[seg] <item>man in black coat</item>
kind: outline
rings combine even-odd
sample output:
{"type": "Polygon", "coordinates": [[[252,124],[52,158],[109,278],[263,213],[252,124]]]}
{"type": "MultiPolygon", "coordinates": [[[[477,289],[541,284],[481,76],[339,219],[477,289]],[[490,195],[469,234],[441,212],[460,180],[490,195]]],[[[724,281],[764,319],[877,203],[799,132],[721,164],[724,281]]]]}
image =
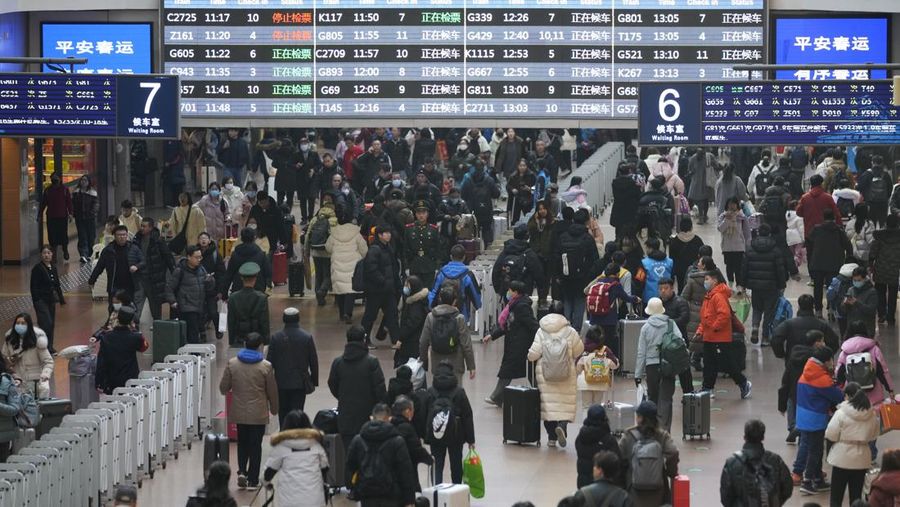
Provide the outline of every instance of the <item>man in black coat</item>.
{"type": "Polygon", "coordinates": [[[266,255],[255,242],[256,236],[256,230],[244,227],[241,231],[241,243],[234,248],[230,258],[222,287],[226,292],[230,286],[232,293],[241,290],[243,284],[238,272],[241,265],[252,261],[260,266],[260,272],[254,288],[259,291],[265,291],[271,277],[271,265],[266,255]]]}
{"type": "MultiPolygon", "coordinates": [[[[687,300],[675,293],[674,282],[671,278],[661,278],[658,282],[658,289],[659,297],[662,301],[665,309],[665,315],[672,319],[680,331],[683,337],[688,337],[687,328],[691,315],[690,305],[687,300]]],[[[679,376],[679,383],[684,393],[692,393],[694,389],[691,370],[687,367],[679,376]]]]}
{"type": "Polygon", "coordinates": [[[113,233],[115,239],[101,251],[100,256],[89,278],[88,283],[92,288],[97,279],[102,272],[106,271],[107,277],[108,309],[109,313],[113,312],[112,297],[118,290],[123,290],[134,299],[134,295],[139,286],[140,271],[146,267],[142,251],[133,243],[128,241],[128,230],[123,224],[114,228],[113,233]]]}
{"type": "Polygon", "coordinates": [[[338,402],[338,430],[345,442],[350,442],[368,420],[373,407],[385,398],[386,392],[384,375],[377,358],[370,355],[365,344],[366,332],[359,326],[352,326],[347,332],[347,343],[342,355],[334,359],[330,370],[328,382],[329,390],[338,402]]]}
{"type": "Polygon", "coordinates": [[[743,449],[727,459],[722,472],[720,484],[720,498],[723,505],[733,506],[754,505],[768,505],[779,506],[785,504],[794,492],[790,469],[779,455],[765,449],[763,443],[766,428],[762,421],[754,419],[745,423],[743,449]],[[762,499],[758,484],[748,484],[746,478],[752,477],[763,465],[770,470],[770,479],[773,491],[766,491],[767,498],[762,499]]]}
{"type": "Polygon", "coordinates": [[[611,451],[601,451],[592,458],[593,466],[592,471],[594,482],[580,488],[573,496],[574,504],[592,507],[630,507],[634,505],[627,492],[618,485],[620,476],[621,460],[617,454],[611,451]]]}
{"type": "Polygon", "coordinates": [[[276,204],[275,200],[263,193],[257,195],[257,202],[250,210],[247,220],[254,219],[257,224],[257,228],[256,232],[258,237],[266,237],[270,245],[270,252],[275,253],[278,242],[285,245],[289,243],[289,239],[285,234],[284,217],[281,209],[276,204]]]}
{"type": "Polygon", "coordinates": [[[297,191],[300,202],[302,222],[306,223],[314,214],[315,202],[321,182],[322,168],[322,162],[314,147],[309,141],[307,137],[301,137],[298,143],[299,151],[298,156],[301,166],[297,172],[297,191]]]}
{"type": "Polygon", "coordinates": [[[800,431],[796,429],[797,385],[808,360],[813,357],[816,348],[825,347],[825,339],[823,333],[817,330],[810,330],[804,336],[798,337],[798,343],[791,348],[789,353],[786,357],[786,364],[778,394],[778,411],[787,417],[788,435],[786,443],[795,445],[800,431]]]}
{"type": "MultiPolygon", "coordinates": [[[[404,440],[414,468],[420,464],[432,465],[434,460],[428,450],[423,447],[422,442],[412,422],[415,416],[415,406],[413,401],[406,396],[400,395],[393,403],[391,408],[392,414],[390,422],[397,430],[404,440]]],[[[415,476],[415,491],[421,491],[421,487],[417,473],[415,476]]]]}
{"type": "Polygon", "coordinates": [[[547,281],[542,262],[538,256],[531,248],[528,241],[528,229],[526,224],[520,224],[514,228],[514,237],[505,242],[503,250],[497,258],[491,273],[494,290],[501,295],[505,294],[509,282],[513,280],[523,281],[525,293],[530,296],[536,287],[546,286],[547,281]]]}
{"type": "MultiPolygon", "coordinates": [[[[528,351],[539,328],[539,324],[532,310],[531,300],[525,292],[525,284],[518,280],[513,280],[508,287],[508,292],[511,296],[506,319],[502,319],[503,313],[491,333],[483,337],[482,341],[486,344],[504,336],[504,349],[500,367],[497,375],[498,380],[494,390],[484,401],[489,404],[495,406],[503,406],[503,392],[513,379],[525,378],[528,372],[526,367],[528,351]]],[[[582,302],[584,297],[582,293],[582,302]]]]}
{"type": "Polygon", "coordinates": [[[134,303],[138,320],[141,315],[145,301],[148,301],[153,320],[162,320],[162,305],[164,301],[163,296],[166,290],[167,276],[175,267],[174,257],[169,250],[166,242],[162,240],[160,232],[152,218],[143,218],[140,229],[134,237],[133,242],[141,251],[145,260],[146,268],[138,279],[140,290],[136,290],[134,303]]]}
{"type": "Polygon", "coordinates": [[[636,168],[633,164],[621,164],[618,168],[616,178],[612,181],[613,203],[610,218],[610,223],[615,229],[615,236],[618,241],[628,233],[632,233],[636,231],[638,220],[637,214],[639,200],[643,190],[635,181],[632,175],[636,168]]]}
{"type": "Polygon", "coordinates": [[[574,328],[580,332],[584,319],[586,301],[583,289],[595,278],[594,270],[597,266],[600,258],[594,239],[588,232],[586,225],[590,217],[586,209],[582,208],[575,213],[572,225],[559,237],[559,241],[555,243],[552,257],[555,261],[555,274],[560,280],[561,299],[565,307],[564,315],[574,328]]]}
{"type": "Polygon", "coordinates": [[[127,381],[138,377],[140,371],[137,358],[137,353],[146,351],[150,346],[140,332],[130,330],[135,316],[134,310],[128,306],[122,306],[117,313],[117,322],[114,328],[101,336],[99,351],[97,357],[95,381],[96,388],[107,394],[111,394],[116,387],[124,387],[127,381]]]}
{"type": "Polygon", "coordinates": [[[470,178],[464,180],[461,189],[461,195],[476,218],[485,250],[489,248],[494,239],[493,222],[493,199],[500,198],[500,189],[496,182],[486,174],[483,162],[475,161],[474,170],[470,178]]]}
{"type": "Polygon", "coordinates": [[[354,497],[361,502],[361,507],[413,506],[415,501],[416,471],[403,438],[395,427],[389,422],[390,410],[384,403],[378,403],[371,412],[372,420],[363,425],[358,435],[354,437],[349,446],[345,474],[346,484],[357,483],[350,488],[354,497]],[[376,463],[380,461],[387,470],[363,469],[365,463],[376,463]],[[369,453],[380,453],[380,459],[365,459],[369,453]]]}
{"type": "Polygon", "coordinates": [[[456,484],[462,483],[463,465],[463,443],[468,444],[470,450],[475,444],[474,417],[470,402],[464,389],[459,386],[453,365],[445,359],[435,366],[432,386],[426,392],[421,394],[422,415],[416,419],[431,450],[431,454],[434,459],[434,484],[444,483],[443,472],[448,455],[452,482],[456,484]],[[439,437],[428,417],[436,411],[436,401],[442,398],[451,402],[453,416],[456,416],[456,425],[446,426],[444,434],[439,437]]]}
{"type": "Polygon", "coordinates": [[[762,321],[762,338],[763,346],[769,346],[771,327],[778,301],[786,286],[787,272],[783,253],[776,241],[771,235],[771,227],[765,223],[759,226],[757,237],[752,239],[750,246],[743,258],[742,275],[746,288],[751,290],[751,302],[753,310],[752,327],[750,341],[754,344],[759,343],[759,326],[762,321]]]}
{"type": "Polygon", "coordinates": [[[267,360],[272,364],[278,388],[279,406],[279,422],[283,425],[286,415],[293,410],[304,410],[306,396],[312,393],[319,384],[319,371],[317,353],[312,335],[299,326],[299,309],[288,306],[283,313],[284,328],[273,335],[268,349],[267,360]]]}
{"type": "Polygon", "coordinates": [[[400,279],[400,268],[398,258],[391,245],[392,232],[389,226],[381,225],[376,228],[376,240],[370,247],[364,259],[364,282],[366,301],[364,313],[361,324],[366,334],[366,341],[370,343],[369,337],[372,326],[379,311],[383,313],[383,322],[389,333],[392,343],[396,343],[400,338],[397,304],[402,286],[400,279]]]}
{"type": "Polygon", "coordinates": [[[787,368],[794,346],[806,344],[806,336],[808,332],[814,330],[823,333],[826,345],[833,350],[839,350],[839,336],[828,323],[814,314],[814,298],[808,294],[804,294],[798,297],[798,308],[796,316],[781,323],[775,328],[771,338],[772,351],[777,358],[783,358],[787,368]]]}
{"type": "Polygon", "coordinates": [[[353,161],[354,189],[361,195],[366,196],[367,200],[373,197],[377,190],[374,185],[374,181],[380,168],[387,168],[389,173],[392,165],[390,156],[382,150],[382,146],[380,140],[374,140],[367,151],[358,157],[353,161]]]}

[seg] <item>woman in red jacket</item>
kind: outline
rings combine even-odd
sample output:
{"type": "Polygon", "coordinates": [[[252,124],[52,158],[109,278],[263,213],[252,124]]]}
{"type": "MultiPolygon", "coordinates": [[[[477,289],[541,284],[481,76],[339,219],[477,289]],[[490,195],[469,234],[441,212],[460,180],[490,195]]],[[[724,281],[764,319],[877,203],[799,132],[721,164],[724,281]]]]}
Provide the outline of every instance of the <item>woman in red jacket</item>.
{"type": "Polygon", "coordinates": [[[727,372],[740,389],[741,399],[750,397],[752,383],[743,375],[741,366],[743,362],[736,356],[746,349],[732,341],[732,311],[729,301],[731,291],[719,268],[714,267],[708,270],[704,283],[707,292],[700,310],[701,321],[696,333],[703,341],[703,390],[709,392],[713,397],[715,384],[719,370],[727,372]]]}

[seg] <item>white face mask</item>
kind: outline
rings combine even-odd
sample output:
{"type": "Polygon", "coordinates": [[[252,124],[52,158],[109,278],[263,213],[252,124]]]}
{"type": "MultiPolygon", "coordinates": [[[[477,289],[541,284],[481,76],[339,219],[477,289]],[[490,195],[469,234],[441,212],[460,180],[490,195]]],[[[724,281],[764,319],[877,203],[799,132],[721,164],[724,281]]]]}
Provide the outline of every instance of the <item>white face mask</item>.
{"type": "Polygon", "coordinates": [[[226,183],[224,186],[225,190],[230,192],[234,189],[234,185],[231,183],[226,183]]]}
{"type": "Polygon", "coordinates": [[[254,224],[249,224],[248,223],[247,228],[254,230],[257,229],[257,224],[253,223],[254,224]]]}
{"type": "Polygon", "coordinates": [[[305,144],[300,144],[300,150],[304,152],[307,152],[309,149],[309,144],[303,143],[305,144]]]}
{"type": "Polygon", "coordinates": [[[121,303],[113,303],[113,309],[116,311],[120,310],[120,309],[122,305],[121,303]]]}

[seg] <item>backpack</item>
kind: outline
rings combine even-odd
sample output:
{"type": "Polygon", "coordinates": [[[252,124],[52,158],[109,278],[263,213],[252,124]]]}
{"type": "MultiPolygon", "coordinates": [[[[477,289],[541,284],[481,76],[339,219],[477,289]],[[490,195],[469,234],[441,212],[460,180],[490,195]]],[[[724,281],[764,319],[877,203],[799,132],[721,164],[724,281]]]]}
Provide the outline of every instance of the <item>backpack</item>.
{"type": "Polygon", "coordinates": [[[678,375],[690,366],[690,355],[685,340],[674,333],[674,324],[670,318],[667,322],[667,329],[659,346],[660,366],[661,375],[668,377],[673,377],[678,375]]]}
{"type": "Polygon", "coordinates": [[[574,238],[568,234],[564,234],[562,240],[560,247],[562,274],[563,279],[572,280],[576,280],[582,276],[584,269],[583,262],[587,257],[582,244],[581,238],[574,238]]]}
{"type": "Polygon", "coordinates": [[[500,266],[504,288],[508,288],[512,280],[524,280],[527,269],[526,261],[526,257],[524,253],[516,255],[516,254],[505,256],[500,266]]]}
{"type": "Polygon", "coordinates": [[[309,247],[314,250],[324,250],[329,236],[330,228],[330,221],[328,217],[320,214],[310,230],[309,237],[309,247]]]}
{"type": "Polygon", "coordinates": [[[612,385],[612,376],[611,359],[608,358],[606,352],[607,348],[605,346],[601,349],[595,350],[594,353],[586,357],[584,379],[587,384],[596,385],[612,385]]]}
{"type": "Polygon", "coordinates": [[[764,196],[760,208],[764,215],[764,217],[770,220],[784,220],[786,212],[782,195],[772,195],[764,196]]]}
{"type": "Polygon", "coordinates": [[[671,231],[672,223],[669,217],[670,213],[663,204],[657,201],[653,201],[645,206],[639,206],[638,213],[640,219],[639,223],[641,227],[647,227],[648,233],[652,233],[659,237],[668,237],[671,231]]]}
{"type": "Polygon", "coordinates": [[[660,442],[655,438],[648,438],[643,436],[640,431],[635,429],[631,432],[635,439],[630,462],[630,480],[631,488],[637,491],[656,491],[664,487],[664,463],[663,448],[660,442]]]}
{"type": "Polygon", "coordinates": [[[870,351],[858,352],[860,353],[849,354],[846,359],[845,367],[846,373],[846,381],[859,383],[860,387],[866,390],[870,390],[874,388],[876,376],[876,368],[870,351]]]}
{"type": "Polygon", "coordinates": [[[742,478],[744,486],[744,491],[749,501],[746,505],[757,505],[760,507],[779,507],[781,503],[777,493],[776,485],[774,477],[775,473],[770,465],[762,461],[756,466],[750,463],[744,455],[743,451],[739,451],[734,454],[736,458],[742,465],[742,478]]]}
{"type": "Polygon", "coordinates": [[[365,260],[365,257],[356,262],[351,279],[351,287],[354,292],[365,292],[365,268],[364,264],[365,260]]]}
{"type": "Polygon", "coordinates": [[[873,202],[877,202],[879,203],[888,201],[892,190],[891,185],[883,172],[881,176],[873,176],[870,183],[869,192],[869,197],[866,201],[873,202]]]}
{"type": "Polygon", "coordinates": [[[809,164],[809,156],[807,152],[804,147],[800,146],[795,146],[791,151],[790,155],[791,165],[792,169],[805,169],[809,164]]]}
{"type": "Polygon", "coordinates": [[[553,382],[563,381],[570,377],[573,365],[569,350],[569,341],[565,336],[547,335],[541,340],[542,350],[540,361],[543,376],[546,381],[553,382]]]}
{"type": "Polygon", "coordinates": [[[774,180],[772,176],[773,169],[771,165],[769,166],[769,170],[764,172],[761,165],[757,165],[759,172],[755,181],[755,192],[757,196],[764,196],[766,191],[772,184],[774,180]]]}
{"type": "Polygon", "coordinates": [[[618,280],[611,282],[599,282],[589,286],[587,298],[587,312],[590,317],[597,316],[605,316],[609,314],[612,309],[612,301],[609,294],[613,287],[619,284],[618,280]]]}
{"type": "MultiPolygon", "coordinates": [[[[444,276],[444,279],[441,283],[440,288],[451,287],[455,290],[457,297],[456,299],[458,308],[462,309],[468,307],[468,296],[464,288],[464,279],[469,278],[472,282],[473,286],[476,291],[480,290],[477,280],[472,272],[467,269],[456,276],[452,277],[441,271],[444,276]]],[[[436,297],[432,306],[439,304],[439,302],[436,297]]]]}
{"type": "Polygon", "coordinates": [[[838,275],[832,279],[826,293],[826,299],[829,304],[830,309],[842,317],[844,316],[841,312],[841,303],[847,292],[852,281],[842,275],[838,275]]]}
{"type": "Polygon", "coordinates": [[[439,392],[429,410],[426,427],[429,442],[444,441],[448,441],[455,438],[457,430],[457,416],[452,400],[454,392],[443,394],[439,392]]]}
{"type": "Polygon", "coordinates": [[[438,315],[434,314],[432,329],[431,347],[434,352],[445,355],[454,353],[459,345],[458,329],[456,317],[459,314],[448,314],[438,315]]]}
{"type": "Polygon", "coordinates": [[[8,380],[8,388],[6,392],[6,404],[13,406],[17,409],[17,413],[14,417],[15,422],[18,427],[23,429],[36,428],[40,423],[42,418],[36,398],[33,394],[25,390],[21,390],[16,386],[13,378],[8,374],[3,374],[2,377],[8,380]]]}
{"type": "Polygon", "coordinates": [[[354,476],[353,491],[358,499],[389,497],[393,494],[393,481],[390,468],[386,464],[382,452],[383,447],[390,443],[390,439],[373,448],[362,439],[365,451],[360,467],[354,476]]]}
{"type": "Polygon", "coordinates": [[[855,205],[852,199],[850,199],[843,197],[838,197],[836,204],[842,218],[848,218],[853,216],[855,209],[855,205]]]}
{"type": "Polygon", "coordinates": [[[793,317],[793,309],[791,303],[785,298],[782,295],[778,300],[773,318],[769,328],[769,335],[771,336],[774,329],[780,324],[793,317]]]}
{"type": "Polygon", "coordinates": [[[841,169],[835,171],[831,184],[831,189],[828,189],[833,192],[835,189],[846,188],[852,188],[852,182],[847,173],[847,169],[841,169]]]}

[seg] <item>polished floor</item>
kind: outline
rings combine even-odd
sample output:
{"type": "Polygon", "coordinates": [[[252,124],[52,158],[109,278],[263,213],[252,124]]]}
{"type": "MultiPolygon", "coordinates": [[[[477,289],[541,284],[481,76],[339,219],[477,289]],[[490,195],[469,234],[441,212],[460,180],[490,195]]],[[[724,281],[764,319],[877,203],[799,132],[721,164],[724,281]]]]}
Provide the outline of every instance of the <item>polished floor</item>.
{"type": "MultiPolygon", "coordinates": [[[[482,400],[493,388],[503,346],[498,342],[491,345],[476,345],[477,377],[473,380],[466,379],[464,385],[476,410],[477,448],[485,464],[487,497],[472,502],[477,506],[507,507],[520,500],[529,500],[539,507],[552,506],[575,489],[575,452],[573,448],[524,447],[502,444],[500,410],[485,405],[482,400]]],[[[690,477],[692,506],[718,506],[718,488],[721,469],[726,458],[741,447],[743,424],[748,418],[761,418],[768,426],[767,448],[781,455],[790,465],[797,449],[784,443],[786,421],[776,410],[776,393],[784,364],[768,350],[750,346],[747,373],[753,384],[753,397],[743,402],[734,384],[727,380],[720,380],[713,403],[711,440],[681,441],[681,412],[676,393],[673,435],[680,449],[680,472],[690,477]]],[[[273,329],[277,329],[281,312],[286,306],[298,306],[301,311],[301,325],[314,333],[321,363],[320,387],[307,401],[307,411],[312,414],[321,409],[335,406],[335,401],[325,386],[330,362],[343,351],[345,324],[339,323],[337,310],[331,305],[319,308],[308,290],[305,299],[288,298],[284,287],[276,288],[270,306],[273,329]]],[[[195,445],[192,451],[184,451],[152,480],[145,480],[139,495],[139,506],[182,506],[185,500],[202,482],[202,449],[195,445]]],[[[93,302],[86,286],[67,295],[68,304],[58,310],[56,330],[57,350],[67,345],[84,343],[106,316],[106,302],[93,302]]],[[[9,299],[27,294],[27,268],[5,267],[0,270],[0,306],[9,299]]],[[[880,340],[891,369],[899,372],[897,328],[880,329],[880,340]]],[[[57,396],[66,396],[69,391],[65,360],[57,359],[54,378],[57,396]]],[[[633,400],[635,395],[633,381],[619,379],[614,392],[617,400],[633,400]]],[[[797,507],[811,500],[827,506],[827,494],[805,497],[796,490],[788,505],[797,507]]],[[[719,251],[719,237],[713,225],[698,226],[699,235],[719,251]]],[[[811,290],[805,277],[799,282],[790,282],[786,295],[792,300],[811,290]]],[[[900,446],[900,431],[882,436],[877,443],[880,449],[900,446]]],[[[387,378],[391,376],[391,351],[384,347],[374,352],[381,361],[387,378]]],[[[249,505],[253,496],[247,492],[237,492],[239,505],[249,505]]],[[[62,266],[63,273],[79,270],[78,262],[62,266]]],[[[580,425],[580,420],[569,426],[572,442],[580,425]]],[[[607,215],[603,216],[604,233],[612,237],[607,215]]],[[[150,315],[146,311],[141,327],[148,333],[150,315]]],[[[228,360],[227,353],[220,353],[218,362],[221,367],[228,360]]],[[[353,505],[339,496],[334,505],[353,505]]],[[[354,320],[359,321],[363,308],[357,307],[354,320]]],[[[148,366],[151,358],[148,352],[141,360],[148,366]]],[[[232,464],[236,458],[236,447],[232,445],[232,464]]],[[[262,493],[253,505],[262,505],[262,493]]],[[[425,484],[425,467],[419,467],[425,484]]],[[[217,405],[224,405],[224,399],[218,396],[217,405]]]]}

